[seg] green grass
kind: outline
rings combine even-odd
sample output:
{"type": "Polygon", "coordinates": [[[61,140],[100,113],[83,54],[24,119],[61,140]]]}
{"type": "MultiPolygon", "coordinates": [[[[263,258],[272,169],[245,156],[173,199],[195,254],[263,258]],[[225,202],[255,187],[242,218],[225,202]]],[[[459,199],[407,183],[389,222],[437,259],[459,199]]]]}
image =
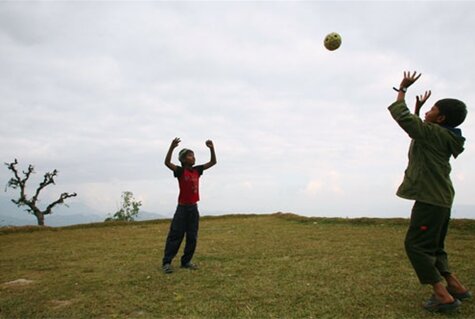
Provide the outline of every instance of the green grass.
{"type": "MultiPolygon", "coordinates": [[[[0,318],[435,318],[445,318],[445,316],[426,313],[419,304],[431,294],[430,287],[420,286],[405,254],[402,244],[408,221],[403,219],[338,219],[308,218],[287,214],[268,215],[239,215],[201,219],[198,246],[194,260],[201,267],[197,272],[178,268],[179,255],[174,261],[175,271],[172,275],[162,274],[160,267],[169,221],[130,223],[109,223],[59,228],[4,228],[0,230],[0,318]],[[12,287],[3,284],[21,278],[35,281],[29,285],[12,287]]],[[[447,246],[452,266],[468,287],[475,287],[475,220],[453,221],[447,240],[447,246]]],[[[460,311],[450,318],[475,318],[475,301],[464,302],[460,311]]]]}

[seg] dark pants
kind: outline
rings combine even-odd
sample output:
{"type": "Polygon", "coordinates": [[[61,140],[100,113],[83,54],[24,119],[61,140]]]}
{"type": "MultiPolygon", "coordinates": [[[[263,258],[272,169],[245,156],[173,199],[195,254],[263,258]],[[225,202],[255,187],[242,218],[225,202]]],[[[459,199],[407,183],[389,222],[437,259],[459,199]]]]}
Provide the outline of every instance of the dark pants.
{"type": "Polygon", "coordinates": [[[170,227],[166,242],[165,251],[164,253],[163,264],[171,263],[173,259],[177,254],[183,239],[186,233],[186,241],[183,255],[181,258],[181,264],[184,265],[190,262],[196,249],[199,224],[199,214],[197,205],[178,205],[172,221],[170,227]]]}
{"type": "Polygon", "coordinates": [[[444,243],[448,229],[451,208],[441,207],[416,201],[413,207],[411,216],[410,225],[405,238],[405,247],[407,255],[416,273],[421,284],[434,284],[441,281],[443,276],[450,274],[447,255],[444,249],[444,243]]]}

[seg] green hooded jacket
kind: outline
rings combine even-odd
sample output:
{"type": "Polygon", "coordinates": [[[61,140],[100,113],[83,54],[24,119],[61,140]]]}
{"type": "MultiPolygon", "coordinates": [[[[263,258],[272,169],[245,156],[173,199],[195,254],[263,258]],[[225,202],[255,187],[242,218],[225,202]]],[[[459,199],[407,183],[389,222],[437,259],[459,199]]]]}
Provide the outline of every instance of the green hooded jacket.
{"type": "Polygon", "coordinates": [[[396,101],[388,108],[392,116],[403,130],[412,138],[408,154],[409,160],[408,165],[405,171],[403,182],[398,189],[396,194],[400,197],[407,199],[414,200],[438,206],[451,208],[455,193],[450,177],[451,168],[450,161],[451,155],[455,158],[464,150],[463,146],[466,139],[461,134],[461,130],[447,127],[432,123],[424,122],[417,116],[411,113],[407,107],[405,101],[396,101]]]}

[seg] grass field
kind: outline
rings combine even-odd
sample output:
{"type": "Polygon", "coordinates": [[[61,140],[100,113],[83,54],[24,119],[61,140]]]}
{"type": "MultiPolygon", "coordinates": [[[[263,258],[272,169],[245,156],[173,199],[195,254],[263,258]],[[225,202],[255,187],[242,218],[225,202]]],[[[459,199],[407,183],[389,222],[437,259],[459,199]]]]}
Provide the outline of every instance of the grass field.
{"type": "MultiPolygon", "coordinates": [[[[330,219],[306,218],[288,214],[267,215],[239,215],[201,219],[198,247],[193,261],[201,267],[197,272],[178,268],[179,257],[174,260],[175,272],[170,275],[162,274],[160,267],[169,221],[97,224],[86,226],[39,229],[35,227],[16,229],[0,228],[0,318],[399,318],[443,318],[447,316],[426,313],[419,305],[431,294],[430,288],[419,284],[404,252],[403,242],[408,220],[366,219],[330,219]],[[8,283],[18,279],[26,279],[32,282],[14,285],[8,283]]],[[[466,285],[475,289],[475,220],[453,221],[447,240],[447,247],[453,268],[466,285]]],[[[450,315],[451,318],[475,318],[475,300],[463,302],[460,312],[450,315]]]]}

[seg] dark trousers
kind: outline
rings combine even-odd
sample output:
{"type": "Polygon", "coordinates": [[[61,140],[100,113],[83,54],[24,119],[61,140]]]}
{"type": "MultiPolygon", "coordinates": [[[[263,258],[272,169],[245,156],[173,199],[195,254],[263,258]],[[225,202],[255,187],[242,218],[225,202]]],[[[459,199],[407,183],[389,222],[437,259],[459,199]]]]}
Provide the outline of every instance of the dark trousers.
{"type": "Polygon", "coordinates": [[[447,254],[444,248],[444,243],[448,229],[451,208],[442,207],[416,201],[413,207],[411,215],[410,225],[405,238],[405,247],[407,255],[416,273],[421,284],[434,284],[443,280],[442,276],[450,274],[447,254]]]}
{"type": "Polygon", "coordinates": [[[176,256],[186,233],[186,239],[184,253],[181,259],[181,264],[184,265],[190,262],[196,249],[199,224],[199,214],[197,205],[178,205],[170,226],[169,232],[166,240],[166,244],[164,253],[163,264],[171,263],[173,258],[176,256]]]}

